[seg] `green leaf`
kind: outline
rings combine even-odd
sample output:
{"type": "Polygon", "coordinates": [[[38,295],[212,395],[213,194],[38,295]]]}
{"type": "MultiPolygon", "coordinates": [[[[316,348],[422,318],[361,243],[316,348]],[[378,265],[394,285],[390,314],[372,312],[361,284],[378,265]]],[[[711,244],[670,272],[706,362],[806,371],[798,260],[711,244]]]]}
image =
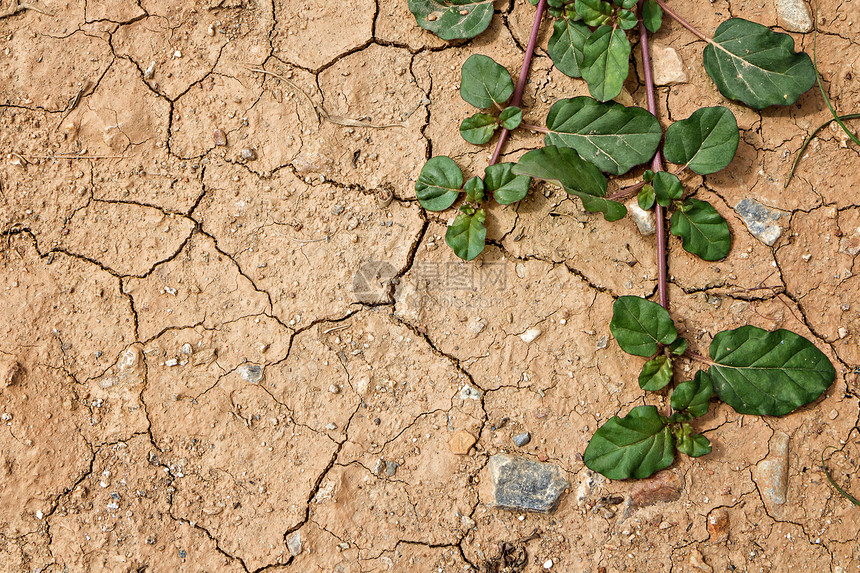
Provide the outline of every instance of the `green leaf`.
{"type": "Polygon", "coordinates": [[[452,159],[446,156],[439,156],[430,159],[422,169],[416,182],[415,187],[416,194],[420,204],[426,209],[432,211],[441,211],[451,206],[457,198],[463,185],[463,173],[452,159]]]}
{"type": "Polygon", "coordinates": [[[721,259],[728,255],[731,247],[731,237],[726,220],[707,202],[695,199],[688,199],[673,213],[670,223],[670,230],[673,235],[681,237],[683,249],[708,261],[713,261],[721,259]]]}
{"type": "Polygon", "coordinates": [[[472,202],[479,203],[485,198],[484,189],[484,182],[479,176],[474,176],[465,182],[463,189],[466,193],[467,200],[472,202]]]}
{"type": "Polygon", "coordinates": [[[434,33],[444,40],[471,38],[483,32],[489,25],[494,11],[493,0],[409,0],[408,5],[419,26],[434,33]]]}
{"type": "Polygon", "coordinates": [[[460,93],[463,100],[480,109],[490,108],[495,104],[503,104],[510,98],[514,90],[514,85],[509,72],[502,66],[486,55],[474,54],[468,58],[462,67],[462,72],[460,93]]]}
{"type": "MultiPolygon", "coordinates": [[[[703,434],[694,434],[686,433],[682,436],[676,436],[676,444],[677,450],[691,457],[699,457],[710,453],[712,449],[710,442],[703,434]]],[[[683,425],[688,427],[688,424],[683,425]]]]}
{"type": "Polygon", "coordinates": [[[624,352],[638,356],[648,357],[653,355],[659,350],[661,346],[671,344],[677,337],[677,330],[667,310],[658,304],[636,296],[622,296],[617,299],[613,306],[613,315],[610,325],[610,331],[624,352]]]}
{"type": "Polygon", "coordinates": [[[774,32],[765,26],[738,18],[732,18],[719,25],[713,38],[705,48],[703,56],[705,69],[725,97],[741,101],[755,109],[761,109],[773,105],[790,105],[815,84],[816,78],[813,63],[807,54],[794,52],[794,41],[789,35],[774,32]]]}
{"type": "Polygon", "coordinates": [[[678,177],[673,174],[666,172],[659,172],[655,174],[653,185],[657,203],[665,207],[669,206],[673,200],[679,200],[683,193],[683,187],[678,177]]]}
{"type": "Polygon", "coordinates": [[[623,30],[629,30],[633,28],[638,24],[638,20],[635,13],[631,10],[627,9],[619,10],[617,20],[619,27],[623,30]]]}
{"type": "Polygon", "coordinates": [[[643,173],[643,179],[646,183],[650,183],[653,182],[655,176],[655,172],[650,169],[646,169],[643,173]]]}
{"type": "Polygon", "coordinates": [[[634,166],[652,160],[662,138],[662,129],[655,116],[640,107],[627,107],[615,102],[602,103],[586,96],[558,100],[549,111],[546,122],[550,133],[546,135],[546,144],[576,149],[582,158],[594,163],[601,171],[619,175],[624,173],[634,166]]]}
{"type": "Polygon", "coordinates": [[[512,130],[518,128],[522,120],[522,111],[519,107],[511,106],[502,111],[499,117],[500,122],[505,129],[512,130]]]}
{"type": "Polygon", "coordinates": [[[639,375],[639,384],[642,389],[648,391],[657,391],[668,385],[671,381],[673,373],[673,367],[671,359],[661,355],[645,363],[639,375]]]}
{"type": "Polygon", "coordinates": [[[642,19],[647,30],[652,33],[656,33],[660,29],[662,22],[662,9],[655,0],[645,0],[645,1],[642,7],[642,19]]]}
{"type": "Polygon", "coordinates": [[[669,349],[673,354],[678,355],[682,355],[686,352],[688,344],[686,340],[682,338],[679,338],[669,345],[669,349]]]}
{"type": "Polygon", "coordinates": [[[582,200],[584,208],[590,212],[602,212],[607,221],[618,220],[626,214],[626,207],[619,203],[605,199],[607,184],[606,179],[597,167],[581,158],[573,148],[549,146],[527,152],[513,168],[512,172],[519,175],[526,175],[539,179],[553,182],[563,187],[567,193],[577,196],[582,200]]]}
{"type": "Polygon", "coordinates": [[[602,0],[575,0],[575,6],[576,12],[581,16],[585,24],[592,27],[599,26],[610,21],[613,9],[609,3],[602,0]]]}
{"type": "Polygon", "coordinates": [[[794,333],[782,329],[771,332],[752,326],[745,326],[734,330],[721,332],[716,335],[710,347],[710,355],[715,364],[710,367],[709,373],[718,396],[740,413],[748,414],[782,416],[818,398],[833,382],[836,370],[826,356],[808,340],[794,333]]]}
{"type": "Polygon", "coordinates": [[[664,417],[660,416],[655,406],[636,406],[623,418],[614,416],[598,429],[592,437],[583,456],[583,461],[588,468],[614,480],[633,478],[645,478],[662,469],[666,468],[673,462],[675,450],[674,439],[664,417]]]}
{"type": "Polygon", "coordinates": [[[673,123],[667,130],[663,149],[666,159],[677,164],[686,165],[695,172],[701,174],[708,174],[716,172],[727,166],[733,159],[739,143],[739,133],[736,119],[728,108],[719,106],[698,109],[687,119],[673,123]]]}
{"type": "Polygon", "coordinates": [[[445,238],[446,242],[458,257],[467,261],[475,258],[484,250],[486,237],[485,214],[483,209],[476,210],[469,208],[461,210],[447,230],[445,238]]]}
{"type": "Polygon", "coordinates": [[[583,45],[592,32],[583,22],[577,22],[567,19],[558,19],[553,24],[554,32],[548,43],[548,52],[556,68],[569,77],[577,78],[581,76],[580,66],[583,59],[583,45]]]}
{"type": "Polygon", "coordinates": [[[581,66],[582,78],[587,82],[590,94],[596,99],[603,101],[611,100],[619,95],[629,71],[629,59],[631,48],[624,31],[606,26],[600,26],[586,41],[583,48],[583,60],[581,66]]]}
{"type": "Polygon", "coordinates": [[[642,187],[639,193],[637,199],[639,207],[644,210],[647,210],[652,208],[655,202],[656,196],[652,185],[647,184],[642,187]]]}
{"type": "Polygon", "coordinates": [[[498,127],[497,119],[490,114],[477,113],[463,120],[459,129],[461,135],[467,142],[479,145],[485,144],[489,142],[498,127]]]}
{"type": "Polygon", "coordinates": [[[524,199],[528,192],[531,180],[530,177],[523,175],[514,175],[512,172],[513,163],[499,163],[487,167],[485,171],[485,176],[484,180],[487,192],[492,193],[496,201],[503,205],[508,205],[524,199]]]}
{"type": "Polygon", "coordinates": [[[700,370],[696,374],[692,380],[686,381],[681,383],[676,387],[671,396],[670,402],[673,409],[679,411],[687,411],[695,417],[699,417],[705,415],[709,408],[710,400],[714,393],[713,385],[710,377],[706,371],[700,370]]]}

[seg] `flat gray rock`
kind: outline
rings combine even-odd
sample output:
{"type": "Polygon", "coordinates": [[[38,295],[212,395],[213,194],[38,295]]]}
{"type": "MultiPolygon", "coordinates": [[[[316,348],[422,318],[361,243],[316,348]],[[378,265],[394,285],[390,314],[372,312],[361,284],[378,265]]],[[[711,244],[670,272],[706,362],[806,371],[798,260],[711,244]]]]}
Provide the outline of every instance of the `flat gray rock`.
{"type": "Polygon", "coordinates": [[[490,458],[488,468],[492,490],[491,497],[488,505],[511,510],[523,510],[547,513],[555,510],[561,497],[571,485],[563,476],[562,470],[554,464],[536,462],[525,458],[511,456],[504,454],[496,454],[490,458]]]}
{"type": "Polygon", "coordinates": [[[805,33],[813,30],[813,23],[809,8],[803,0],[776,0],[779,25],[788,31],[805,33]]]}
{"type": "Polygon", "coordinates": [[[771,209],[765,206],[753,199],[745,198],[738,203],[735,207],[736,212],[741,216],[751,233],[762,242],[771,247],[778,239],[781,235],[782,231],[782,227],[776,223],[783,215],[781,212],[771,209]]]}

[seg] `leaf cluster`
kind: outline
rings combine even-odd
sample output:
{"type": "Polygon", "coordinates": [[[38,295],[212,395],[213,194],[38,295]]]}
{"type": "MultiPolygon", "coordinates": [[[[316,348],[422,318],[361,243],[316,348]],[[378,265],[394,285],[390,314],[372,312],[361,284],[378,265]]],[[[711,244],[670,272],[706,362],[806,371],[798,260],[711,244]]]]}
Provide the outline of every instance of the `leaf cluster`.
{"type": "MultiPolygon", "coordinates": [[[[783,416],[817,399],[834,382],[835,370],[828,358],[807,339],[783,329],[772,332],[753,326],[742,327],[718,333],[710,344],[708,369],[698,371],[693,378],[677,385],[671,393],[670,402],[674,413],[663,417],[654,406],[637,406],[625,417],[613,417],[597,430],[582,457],[588,467],[612,479],[643,478],[669,466],[674,460],[676,450],[695,458],[711,451],[710,443],[704,435],[694,433],[691,421],[706,414],[714,394],[741,414],[783,416]]],[[[615,301],[610,329],[623,352],[647,358],[639,377],[640,387],[649,391],[659,391],[672,382],[674,361],[686,353],[687,342],[680,337],[668,311],[658,304],[636,296],[623,296],[615,301]]]]}

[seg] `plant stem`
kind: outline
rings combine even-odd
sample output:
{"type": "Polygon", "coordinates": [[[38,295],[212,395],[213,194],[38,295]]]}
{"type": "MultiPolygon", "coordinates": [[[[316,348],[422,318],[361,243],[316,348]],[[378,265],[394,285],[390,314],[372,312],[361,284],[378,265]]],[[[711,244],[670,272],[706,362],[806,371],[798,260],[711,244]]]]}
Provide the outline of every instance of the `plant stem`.
{"type": "MultiPolygon", "coordinates": [[[[667,275],[667,263],[666,246],[667,242],[665,224],[665,209],[657,203],[655,207],[656,225],[656,235],[658,251],[657,261],[658,265],[658,292],[659,304],[668,310],[667,275]]],[[[649,112],[656,117],[657,115],[654,84],[653,79],[647,29],[645,28],[643,20],[639,19],[640,44],[646,88],[647,104],[649,112]]],[[[659,149],[652,160],[652,169],[655,173],[664,170],[659,149]]]]}
{"type": "Polygon", "coordinates": [[[710,43],[712,40],[703,34],[685,19],[672,9],[662,0],[655,0],[658,5],[671,17],[688,30],[700,39],[706,42],[710,43]]]}
{"type": "MultiPolygon", "coordinates": [[[[510,101],[509,106],[513,106],[520,107],[525,87],[532,62],[542,19],[546,6],[546,0],[540,0],[537,6],[533,25],[527,46],[522,67],[511,102],[510,101]]],[[[502,150],[510,132],[509,130],[503,128],[500,135],[499,139],[489,164],[492,165],[496,164],[499,160],[502,150]]]]}
{"type": "MultiPolygon", "coordinates": [[[[612,195],[605,197],[610,200],[615,200],[629,196],[639,191],[646,184],[644,180],[633,185],[622,188],[612,195]]],[[[686,170],[687,166],[683,166],[671,173],[676,176],[679,176],[686,170]]]]}
{"type": "Polygon", "coordinates": [[[685,351],[683,355],[684,357],[709,365],[716,364],[708,358],[692,352],[690,351],[685,351]]]}

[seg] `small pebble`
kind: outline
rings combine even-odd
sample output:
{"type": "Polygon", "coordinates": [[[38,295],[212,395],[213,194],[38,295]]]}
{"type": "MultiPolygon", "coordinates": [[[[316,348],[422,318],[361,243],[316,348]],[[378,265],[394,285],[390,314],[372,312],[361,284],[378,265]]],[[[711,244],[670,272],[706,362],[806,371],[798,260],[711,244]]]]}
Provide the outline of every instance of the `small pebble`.
{"type": "Polygon", "coordinates": [[[326,431],[327,430],[332,431],[337,429],[337,425],[335,423],[331,422],[325,426],[326,431]]]}
{"type": "Polygon", "coordinates": [[[261,382],[263,377],[263,367],[255,364],[246,364],[239,367],[239,372],[242,378],[252,384],[257,384],[261,382]]]}
{"type": "MultiPolygon", "coordinates": [[[[251,148],[243,148],[240,153],[241,158],[246,161],[253,161],[257,159],[257,154],[255,150],[251,148]]],[[[226,145],[226,137],[225,142],[223,145],[226,145]]]]}
{"type": "Polygon", "coordinates": [[[153,79],[156,64],[153,60],[146,69],[143,75],[144,79],[153,79]]]}
{"type": "Polygon", "coordinates": [[[553,562],[551,559],[547,559],[543,564],[543,568],[547,570],[551,569],[553,566],[553,562]]]}
{"type": "Polygon", "coordinates": [[[337,394],[340,392],[340,388],[337,385],[333,384],[331,386],[330,384],[328,391],[333,394],[337,394]]]}
{"type": "Polygon", "coordinates": [[[334,215],[340,215],[344,212],[345,208],[341,204],[337,204],[331,207],[331,213],[334,215]]]}
{"type": "Polygon", "coordinates": [[[174,358],[165,361],[165,366],[169,367],[173,367],[178,365],[178,360],[174,358]]]}
{"type": "Polygon", "coordinates": [[[520,334],[520,337],[525,343],[529,344],[539,337],[542,333],[542,330],[537,328],[532,328],[525,331],[524,333],[520,334]]]}
{"type": "Polygon", "coordinates": [[[188,343],[186,343],[181,347],[180,352],[187,355],[191,355],[193,353],[193,349],[191,345],[188,343]]]}
{"type": "Polygon", "coordinates": [[[291,555],[296,556],[300,554],[302,550],[302,545],[300,532],[297,531],[288,538],[287,543],[288,549],[291,555]]]}
{"type": "Polygon", "coordinates": [[[385,461],[386,469],[386,475],[390,477],[394,476],[399,465],[393,461],[385,461]]]}
{"type": "Polygon", "coordinates": [[[522,447],[528,444],[531,440],[531,436],[529,432],[523,432],[513,436],[512,440],[515,445],[519,447],[522,447]]]}
{"type": "Polygon", "coordinates": [[[227,146],[227,139],[226,135],[224,131],[220,129],[215,129],[213,132],[213,139],[216,146],[227,146]]]}

